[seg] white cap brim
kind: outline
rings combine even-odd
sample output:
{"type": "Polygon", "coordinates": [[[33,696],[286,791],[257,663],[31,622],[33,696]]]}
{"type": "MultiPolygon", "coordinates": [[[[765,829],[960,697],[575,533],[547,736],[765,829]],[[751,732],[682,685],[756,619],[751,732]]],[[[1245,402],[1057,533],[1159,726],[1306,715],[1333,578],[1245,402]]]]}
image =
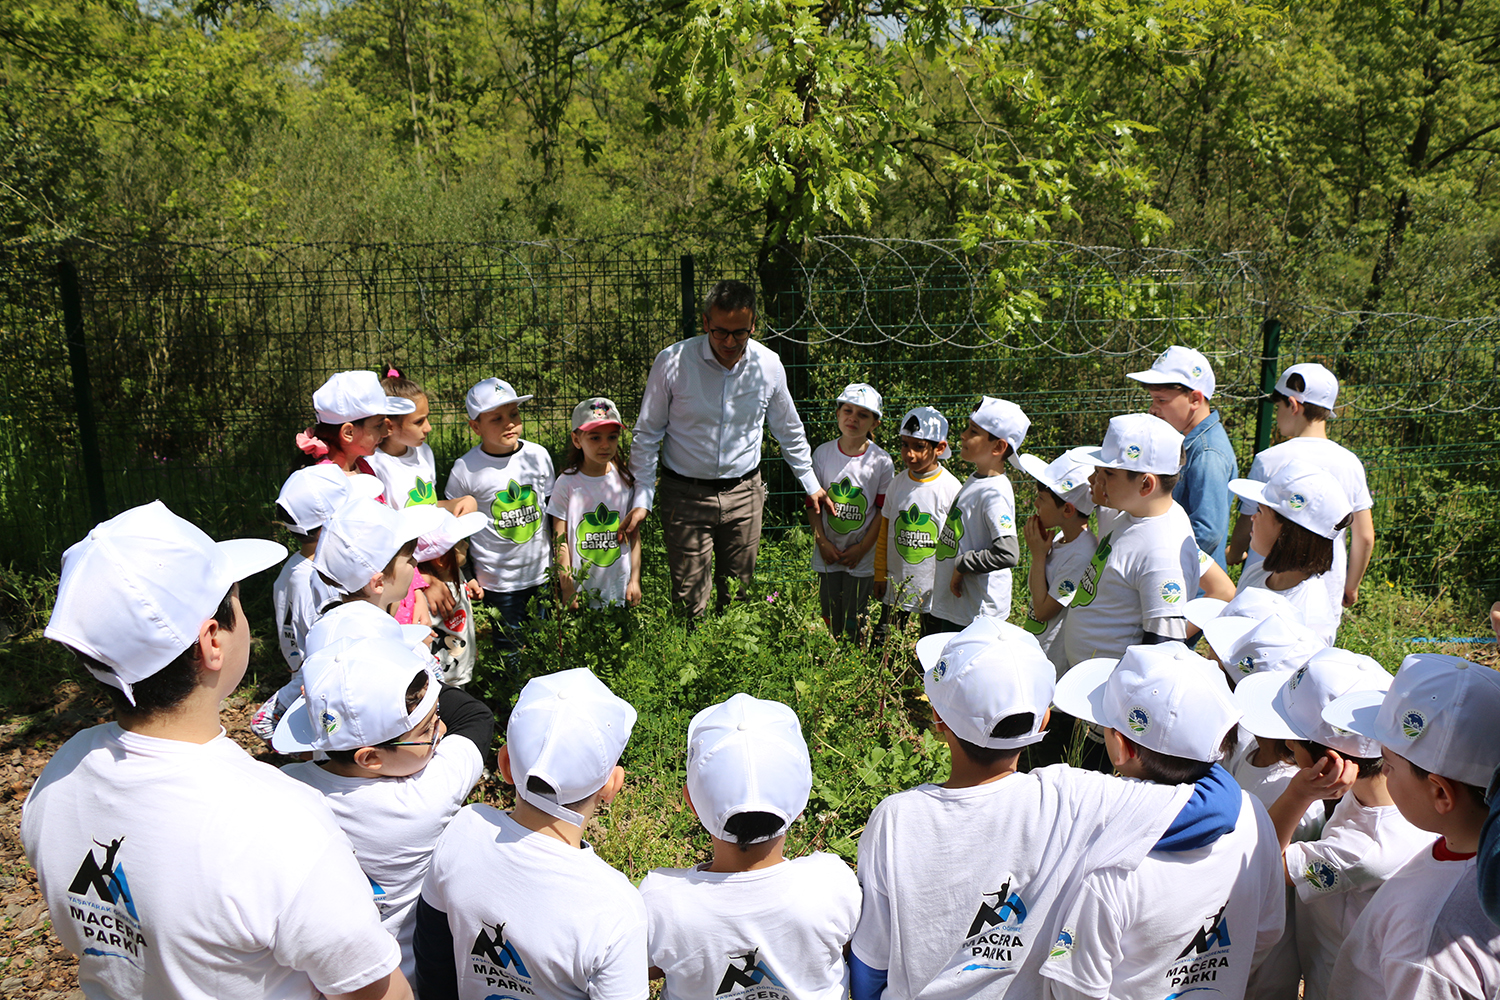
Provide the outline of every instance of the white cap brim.
{"type": "Polygon", "coordinates": [[[1068,670],[1057,682],[1053,699],[1054,706],[1073,717],[1104,726],[1113,728],[1113,723],[1105,719],[1104,699],[1107,682],[1119,662],[1118,658],[1095,658],[1082,661],[1068,670]]]}
{"type": "Polygon", "coordinates": [[[1338,729],[1378,741],[1383,740],[1377,724],[1379,713],[1387,692],[1376,690],[1366,690],[1347,694],[1333,700],[1323,707],[1322,716],[1325,722],[1338,729]]]}
{"type": "Polygon", "coordinates": [[[1297,730],[1282,708],[1281,691],[1292,674],[1284,671],[1254,673],[1241,679],[1232,691],[1232,698],[1242,713],[1240,725],[1256,736],[1277,739],[1311,739],[1307,735],[1297,730]]]}
{"type": "Polygon", "coordinates": [[[1279,504],[1266,498],[1266,483],[1249,479],[1240,478],[1229,480],[1228,489],[1236,495],[1253,501],[1259,504],[1264,504],[1280,510],[1279,504]]]}
{"type": "Polygon", "coordinates": [[[1202,597],[1193,599],[1187,602],[1183,608],[1184,617],[1192,624],[1202,630],[1207,623],[1219,618],[1228,602],[1217,598],[1202,597]]]}
{"type": "Polygon", "coordinates": [[[1226,655],[1228,650],[1243,639],[1245,635],[1262,623],[1258,620],[1246,617],[1222,616],[1201,624],[1204,639],[1221,659],[1226,655]]]}
{"type": "Polygon", "coordinates": [[[287,549],[280,543],[264,539],[240,538],[216,543],[217,548],[226,560],[231,584],[275,566],[286,560],[289,554],[287,549]]]}
{"type": "MultiPolygon", "coordinates": [[[[306,695],[300,695],[283,714],[273,734],[272,746],[277,752],[289,755],[337,749],[318,745],[323,735],[314,725],[307,709],[306,695]]],[[[427,683],[424,695],[417,706],[407,715],[405,729],[387,739],[395,739],[414,728],[426,717],[438,700],[442,685],[434,678],[427,683]]]]}
{"type": "Polygon", "coordinates": [[[1126,373],[1127,378],[1149,385],[1163,385],[1178,384],[1178,379],[1169,373],[1153,370],[1126,373]]]}
{"type": "Polygon", "coordinates": [[[941,659],[943,651],[949,641],[961,633],[951,632],[929,634],[918,640],[915,647],[915,652],[924,673],[930,670],[941,659]]]}
{"type": "Polygon", "coordinates": [[[1013,456],[1013,461],[1016,466],[1053,492],[1059,492],[1057,485],[1047,474],[1047,463],[1041,460],[1038,456],[1028,453],[1019,453],[1013,456]]]}

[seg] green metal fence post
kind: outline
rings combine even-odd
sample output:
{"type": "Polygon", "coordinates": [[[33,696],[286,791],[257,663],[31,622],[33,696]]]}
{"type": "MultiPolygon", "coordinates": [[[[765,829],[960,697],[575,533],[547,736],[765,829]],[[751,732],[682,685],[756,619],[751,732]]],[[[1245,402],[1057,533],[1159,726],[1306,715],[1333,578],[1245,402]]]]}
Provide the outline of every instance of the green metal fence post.
{"type": "Polygon", "coordinates": [[[1263,451],[1269,446],[1275,424],[1274,405],[1270,395],[1275,389],[1279,366],[1279,346],[1281,327],[1279,320],[1271,318],[1264,321],[1262,325],[1261,393],[1263,397],[1259,403],[1256,427],[1256,453],[1263,451]]]}
{"type": "Polygon", "coordinates": [[[63,258],[58,261],[57,271],[77,414],[80,449],[91,516],[95,524],[107,518],[104,483],[92,396],[77,270],[71,261],[63,258]]]}
{"type": "Polygon", "coordinates": [[[698,304],[696,300],[695,279],[695,262],[692,254],[683,254],[680,259],[683,335],[683,339],[691,338],[698,333],[698,304]]]}

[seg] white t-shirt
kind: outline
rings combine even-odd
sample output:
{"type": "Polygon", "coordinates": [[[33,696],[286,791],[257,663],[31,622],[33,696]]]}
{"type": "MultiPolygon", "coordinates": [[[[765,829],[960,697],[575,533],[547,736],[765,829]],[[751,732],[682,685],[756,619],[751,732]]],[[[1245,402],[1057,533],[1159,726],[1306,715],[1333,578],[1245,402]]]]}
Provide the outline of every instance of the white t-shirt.
{"type": "Polygon", "coordinates": [[[446,587],[454,599],[454,608],[445,619],[434,620],[433,629],[444,642],[436,655],[439,677],[443,684],[462,687],[471,681],[477,656],[476,638],[472,603],[467,590],[462,584],[446,582],[428,575],[429,587],[446,587]]]}
{"type": "Polygon", "coordinates": [[[1285,853],[1286,869],[1294,878],[1297,901],[1298,950],[1305,979],[1307,1000],[1322,1000],[1328,994],[1333,966],[1345,939],[1380,886],[1433,841],[1433,834],[1418,829],[1402,817],[1396,806],[1367,807],[1359,803],[1352,791],[1343,796],[1325,825],[1319,839],[1290,844],[1285,853]]]}
{"type": "Polygon", "coordinates": [[[439,839],[421,895],[429,905],[446,914],[453,939],[461,1000],[484,1000],[494,995],[545,1000],[644,1000],[648,993],[645,907],[638,892],[625,876],[601,860],[587,843],[579,850],[551,837],[526,830],[507,814],[484,804],[463,807],[439,839]]]}
{"type": "Polygon", "coordinates": [[[305,647],[306,634],[320,616],[322,608],[339,599],[339,595],[322,582],[315,569],[312,560],[295,552],[284,564],[273,586],[273,610],[277,624],[279,648],[289,667],[294,673],[300,669],[305,647]]]}
{"type": "MultiPolygon", "coordinates": [[[[1300,437],[1288,440],[1256,455],[1246,478],[1265,483],[1290,461],[1295,459],[1310,463],[1332,475],[1342,486],[1354,512],[1373,509],[1373,501],[1362,462],[1351,451],[1325,438],[1300,437]]],[[[1347,575],[1346,531],[1340,531],[1334,540],[1334,563],[1332,569],[1321,577],[1321,581],[1328,591],[1332,606],[1341,616],[1343,592],[1347,575]]],[[[1254,501],[1240,498],[1240,512],[1242,516],[1253,515],[1259,506],[1254,501]]],[[[1261,557],[1252,552],[1247,552],[1247,566],[1252,559],[1259,561],[1261,557]]]]}
{"type": "MultiPolygon", "coordinates": [[[[1340,620],[1339,609],[1331,603],[1323,581],[1327,574],[1307,578],[1289,589],[1278,591],[1272,590],[1269,585],[1269,574],[1251,572],[1248,567],[1242,574],[1236,589],[1237,594],[1253,586],[1268,590],[1285,598],[1299,611],[1305,624],[1316,633],[1327,645],[1334,645],[1340,620]]],[[[1258,569],[1263,566],[1263,562],[1256,565],[1258,569]]]]}
{"type": "Polygon", "coordinates": [[[1155,517],[1138,517],[1100,507],[1098,545],[1062,628],[1065,659],[1070,666],[1093,657],[1121,657],[1128,646],[1140,643],[1146,631],[1176,639],[1186,635],[1186,619],[1182,617],[1183,606],[1198,590],[1199,552],[1186,511],[1174,501],[1168,511],[1155,517]]]}
{"type": "Polygon", "coordinates": [[[930,611],[934,583],[935,557],[940,535],[951,504],[961,487],[960,481],[940,465],[927,481],[919,482],[904,471],[895,477],[885,503],[887,589],[883,601],[909,611],[930,611]]]}
{"type": "Polygon", "coordinates": [[[1072,542],[1064,542],[1060,535],[1053,543],[1045,559],[1045,575],[1049,596],[1065,605],[1053,618],[1046,622],[1039,621],[1030,612],[1022,627],[1037,637],[1038,642],[1057,668],[1059,677],[1068,668],[1061,639],[1062,625],[1068,613],[1068,608],[1093,558],[1097,545],[1097,538],[1086,527],[1072,542]]]}
{"type": "Polygon", "coordinates": [[[1013,488],[1006,475],[983,477],[971,475],[964,483],[952,503],[940,536],[935,558],[932,610],[936,617],[965,626],[980,616],[1008,619],[1012,609],[1012,573],[1009,568],[981,574],[966,574],[962,597],[955,597],[949,587],[959,554],[989,548],[996,538],[1017,536],[1013,488]]]}
{"type": "Polygon", "coordinates": [[[545,513],[565,521],[574,577],[590,608],[625,603],[632,562],[636,555],[629,543],[617,539],[623,516],[629,513],[633,491],[613,463],[603,477],[589,477],[580,472],[561,475],[556,480],[545,513]]]}
{"type": "Polygon", "coordinates": [[[470,538],[470,551],[477,580],[486,591],[515,592],[543,583],[551,556],[551,536],[544,513],[554,482],[553,462],[545,448],[523,439],[515,453],[501,457],[489,455],[478,445],[455,462],[445,487],[448,500],[471,494],[478,503],[478,509],[490,517],[485,527],[470,538]]]}
{"type": "MultiPolygon", "coordinates": [[[[862,456],[845,455],[836,439],[819,446],[811,455],[814,473],[838,509],[836,515],[822,514],[824,530],[829,540],[839,549],[847,549],[861,541],[879,513],[895,477],[893,461],[887,452],[870,440],[862,456]]],[[[828,566],[815,544],[813,548],[812,567],[815,572],[846,572],[856,577],[868,578],[874,576],[874,546],[856,567],[828,566]]]]}
{"type": "Polygon", "coordinates": [[[1500,928],[1490,921],[1479,905],[1476,860],[1438,861],[1430,848],[1422,851],[1382,885],[1348,935],[1333,970],[1329,1000],[1465,1000],[1496,997],[1500,983],[1500,928]]]}
{"type": "Polygon", "coordinates": [[[864,891],[861,919],[852,944],[853,954],[871,968],[889,970],[885,1000],[961,1000],[1007,996],[1016,1000],[1041,996],[1042,982],[1037,973],[1056,937],[1061,910],[1093,869],[1118,865],[1130,868],[1142,861],[1191,794],[1191,786],[1160,786],[1056,765],[971,787],[951,789],[927,784],[888,797],[875,807],[859,840],[858,874],[864,891]]]}
{"type": "Polygon", "coordinates": [[[352,844],[360,866],[368,880],[383,926],[400,943],[402,971],[411,981],[415,970],[412,948],[416,904],[436,841],[484,771],[481,753],[472,741],[462,736],[448,736],[439,743],[425,768],[413,775],[399,778],[354,778],[341,776],[308,761],[283,766],[284,773],[320,791],[352,844]]]}
{"type": "MultiPolygon", "coordinates": [[[[1243,791],[1237,826],[1206,847],[1180,852],[1153,852],[1133,871],[1110,869],[1092,874],[1064,918],[1060,939],[1040,974],[1083,996],[1120,1000],[1151,1000],[1184,995],[1196,987],[1226,997],[1242,997],[1251,970],[1280,939],[1284,928],[1285,894],[1277,837],[1265,807],[1243,791]]],[[[1076,995],[1063,989],[1060,996],[1076,995]]]]}
{"type": "Polygon", "coordinates": [[[649,962],[665,974],[663,1000],[704,1000],[711,997],[745,1000],[841,1000],[847,995],[849,975],[843,952],[859,920],[861,895],[858,880],[841,857],[820,852],[755,871],[718,874],[697,869],[656,869],[647,875],[639,888],[647,910],[649,962]]]}
{"type": "Polygon", "coordinates": [[[385,487],[384,495],[389,506],[399,510],[408,505],[437,503],[435,460],[431,447],[424,443],[414,447],[408,447],[403,456],[393,456],[378,448],[368,459],[372,468],[385,487]]]}
{"type": "Polygon", "coordinates": [[[203,745],[128,733],[113,723],[83,730],[56,751],[23,806],[21,836],[61,942],[79,958],[78,981],[88,996],[261,1000],[347,993],[371,983],[397,969],[400,951],[381,923],[347,839],[318,794],[254,759],[223,734],[203,745]]]}

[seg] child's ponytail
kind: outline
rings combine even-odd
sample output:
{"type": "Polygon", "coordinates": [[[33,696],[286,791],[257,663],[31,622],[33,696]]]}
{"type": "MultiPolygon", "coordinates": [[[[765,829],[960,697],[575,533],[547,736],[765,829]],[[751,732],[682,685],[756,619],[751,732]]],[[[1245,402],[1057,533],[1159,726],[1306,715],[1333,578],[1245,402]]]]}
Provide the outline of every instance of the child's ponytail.
{"type": "Polygon", "coordinates": [[[388,366],[386,376],[379,381],[383,390],[387,396],[410,399],[414,401],[418,398],[428,396],[423,386],[415,380],[404,375],[394,366],[388,366]]]}
{"type": "Polygon", "coordinates": [[[315,424],[297,433],[295,440],[297,448],[315,461],[319,461],[328,456],[331,450],[330,442],[326,438],[327,433],[324,428],[332,425],[315,424]]]}

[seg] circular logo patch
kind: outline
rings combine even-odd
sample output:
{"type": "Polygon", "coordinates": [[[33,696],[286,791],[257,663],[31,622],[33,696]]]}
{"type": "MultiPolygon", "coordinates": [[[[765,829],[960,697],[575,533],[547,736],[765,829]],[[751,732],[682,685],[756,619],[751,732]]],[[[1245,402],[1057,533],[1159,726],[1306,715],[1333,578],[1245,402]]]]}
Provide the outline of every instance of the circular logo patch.
{"type": "Polygon", "coordinates": [[[1247,675],[1255,672],[1255,665],[1253,657],[1248,655],[1238,660],[1235,666],[1243,674],[1247,675]]]}
{"type": "Polygon", "coordinates": [[[1288,506],[1293,510],[1298,511],[1302,510],[1307,504],[1307,499],[1303,494],[1295,493],[1288,497],[1287,502],[1288,506]]]}
{"type": "Polygon", "coordinates": [[[1328,891],[1334,888],[1338,881],[1338,871],[1331,865],[1325,861],[1318,860],[1308,864],[1303,873],[1304,879],[1315,889],[1319,891],[1328,891]]]}
{"type": "Polygon", "coordinates": [[[1011,528],[1014,524],[1012,516],[1008,514],[1002,514],[1000,518],[1000,524],[1002,528],[1011,528]]]}
{"type": "Polygon", "coordinates": [[[1197,378],[1201,377],[1203,374],[1203,370],[1201,366],[1194,365],[1191,370],[1190,373],[1192,377],[1197,378]]]}
{"type": "Polygon", "coordinates": [[[1181,601],[1183,594],[1183,588],[1182,584],[1176,581],[1169,581],[1162,584],[1160,588],[1160,595],[1162,600],[1168,604],[1176,604],[1181,601]]]}
{"type": "Polygon", "coordinates": [[[1126,458],[1131,460],[1138,459],[1141,455],[1142,452],[1140,446],[1132,444],[1127,447],[1124,453],[1126,458]]]}
{"type": "Polygon", "coordinates": [[[940,659],[932,669],[932,679],[939,682],[945,675],[947,667],[946,659],[940,659]]]}
{"type": "Polygon", "coordinates": [[[1070,478],[1062,480],[1059,484],[1060,491],[1065,492],[1072,490],[1078,484],[1070,478]]]}
{"type": "Polygon", "coordinates": [[[1060,932],[1056,941],[1049,954],[1049,959],[1063,959],[1070,955],[1074,947],[1074,929],[1064,927],[1060,932]]]}
{"type": "Polygon", "coordinates": [[[325,733],[330,735],[336,732],[341,726],[341,721],[336,713],[326,709],[320,714],[320,723],[325,733]]]}
{"type": "Polygon", "coordinates": [[[1131,709],[1127,715],[1127,724],[1131,730],[1139,734],[1147,731],[1151,726],[1149,715],[1144,709],[1137,707],[1131,709]]]}
{"type": "Polygon", "coordinates": [[[1401,716],[1400,724],[1404,735],[1410,740],[1414,740],[1421,736],[1425,729],[1427,722],[1424,714],[1416,710],[1409,710],[1401,716]]]}
{"type": "Polygon", "coordinates": [[[1066,596],[1076,591],[1076,585],[1074,581],[1065,579],[1059,582],[1058,589],[1062,596],[1066,596]]]}

